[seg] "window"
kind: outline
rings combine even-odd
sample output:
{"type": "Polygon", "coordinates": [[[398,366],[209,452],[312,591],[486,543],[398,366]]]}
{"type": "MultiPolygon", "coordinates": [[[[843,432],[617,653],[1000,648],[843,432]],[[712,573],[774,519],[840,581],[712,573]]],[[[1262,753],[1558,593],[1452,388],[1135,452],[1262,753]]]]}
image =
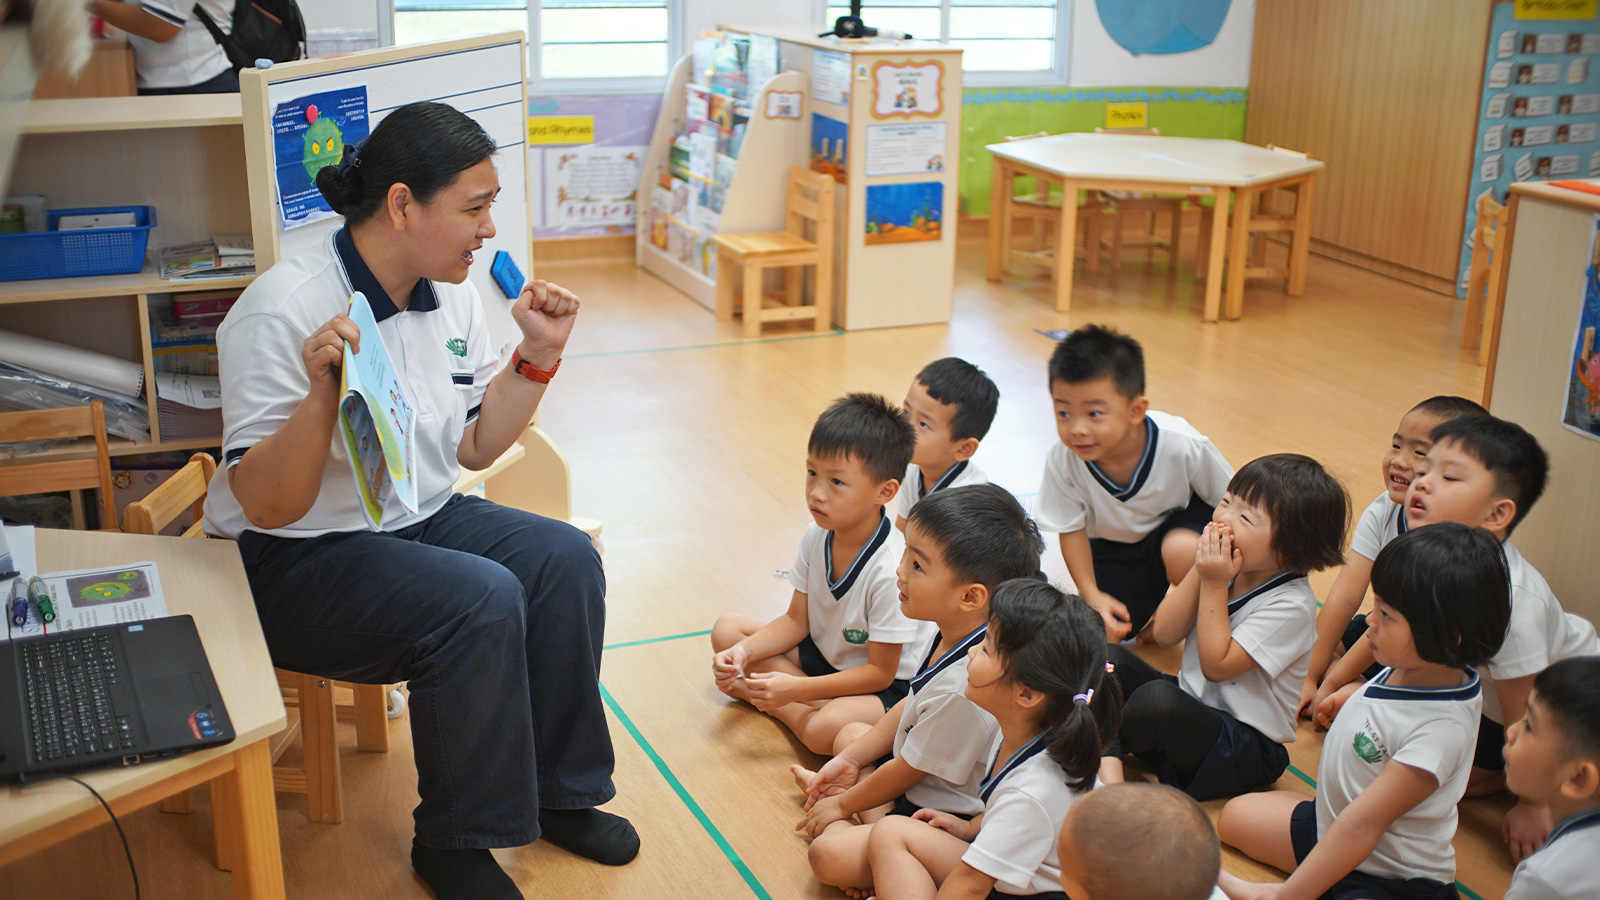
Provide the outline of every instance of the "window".
{"type": "MultiPolygon", "coordinates": [[[[1065,79],[1064,53],[1068,8],[1057,0],[864,0],[862,16],[869,26],[908,32],[916,38],[946,41],[964,49],[964,82],[968,86],[1059,83],[1065,79]]],[[[849,14],[848,2],[827,0],[826,20],[830,25],[837,16],[849,14]]]]}
{"type": "Polygon", "coordinates": [[[394,27],[396,45],[497,31],[520,30],[529,36],[529,80],[536,89],[581,84],[587,88],[658,89],[669,70],[672,58],[669,0],[526,0],[520,3],[489,0],[395,0],[394,27]]]}

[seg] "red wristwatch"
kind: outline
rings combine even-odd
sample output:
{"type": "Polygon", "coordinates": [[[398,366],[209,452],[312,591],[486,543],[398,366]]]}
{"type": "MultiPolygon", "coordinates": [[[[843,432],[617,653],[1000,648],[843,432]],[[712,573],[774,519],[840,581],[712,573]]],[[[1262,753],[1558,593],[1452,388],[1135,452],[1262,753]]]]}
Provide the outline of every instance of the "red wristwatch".
{"type": "Polygon", "coordinates": [[[548,384],[559,369],[561,362],[561,358],[548,370],[541,369],[521,358],[519,353],[515,351],[512,358],[512,367],[514,371],[531,381],[541,384],[548,384]]]}

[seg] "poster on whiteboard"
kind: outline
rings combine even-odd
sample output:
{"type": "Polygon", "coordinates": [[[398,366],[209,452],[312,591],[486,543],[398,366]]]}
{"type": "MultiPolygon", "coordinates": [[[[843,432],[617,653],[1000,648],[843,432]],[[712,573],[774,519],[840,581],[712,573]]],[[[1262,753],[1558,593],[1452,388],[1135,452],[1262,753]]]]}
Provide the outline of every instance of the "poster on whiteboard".
{"type": "Polygon", "coordinates": [[[334,217],[334,213],[315,185],[316,175],[322,168],[340,163],[346,146],[355,147],[369,135],[367,89],[363,85],[315,93],[279,103],[273,110],[271,122],[276,163],[276,181],[280,219],[283,228],[287,229],[334,217]]]}
{"type": "Polygon", "coordinates": [[[1600,216],[1594,216],[1591,223],[1590,236],[1591,245],[1584,267],[1581,296],[1571,362],[1565,381],[1566,395],[1563,399],[1563,426],[1593,440],[1600,440],[1600,349],[1597,345],[1597,333],[1600,329],[1600,216]]]}
{"type": "Polygon", "coordinates": [[[864,171],[868,177],[904,174],[918,174],[944,171],[947,146],[946,123],[942,122],[869,125],[866,130],[864,171]]]}
{"type": "Polygon", "coordinates": [[[589,145],[549,152],[545,154],[544,193],[545,227],[550,228],[587,226],[632,225],[635,218],[635,203],[644,147],[601,147],[589,145]]]}

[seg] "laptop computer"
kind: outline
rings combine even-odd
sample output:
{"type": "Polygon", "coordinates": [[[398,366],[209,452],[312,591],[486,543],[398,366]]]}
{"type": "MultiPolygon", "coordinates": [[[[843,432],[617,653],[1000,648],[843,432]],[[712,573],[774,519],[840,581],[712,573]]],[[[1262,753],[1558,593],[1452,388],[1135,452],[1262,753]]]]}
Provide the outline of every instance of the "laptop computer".
{"type": "Polygon", "coordinates": [[[0,644],[0,780],[23,780],[69,770],[113,764],[129,765],[232,741],[236,737],[191,615],[183,615],[19,638],[0,644]]]}

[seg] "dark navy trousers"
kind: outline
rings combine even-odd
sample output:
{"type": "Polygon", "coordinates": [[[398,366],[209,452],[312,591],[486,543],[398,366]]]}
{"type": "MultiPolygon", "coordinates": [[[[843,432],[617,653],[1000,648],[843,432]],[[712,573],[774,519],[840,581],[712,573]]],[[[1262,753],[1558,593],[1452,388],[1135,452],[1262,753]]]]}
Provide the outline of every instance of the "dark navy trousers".
{"type": "Polygon", "coordinates": [[[238,540],[272,659],[281,668],[360,683],[410,682],[409,712],[421,800],[414,813],[417,841],[440,850],[521,846],[539,838],[538,808],[581,809],[611,800],[614,757],[598,683],[604,625],[604,578],[599,557],[586,535],[567,524],[458,494],[428,520],[395,532],[338,533],[300,540],[247,532],[238,540]]]}

